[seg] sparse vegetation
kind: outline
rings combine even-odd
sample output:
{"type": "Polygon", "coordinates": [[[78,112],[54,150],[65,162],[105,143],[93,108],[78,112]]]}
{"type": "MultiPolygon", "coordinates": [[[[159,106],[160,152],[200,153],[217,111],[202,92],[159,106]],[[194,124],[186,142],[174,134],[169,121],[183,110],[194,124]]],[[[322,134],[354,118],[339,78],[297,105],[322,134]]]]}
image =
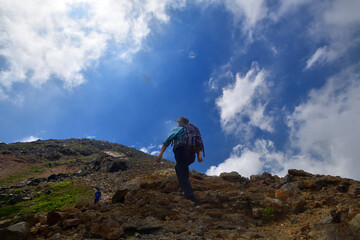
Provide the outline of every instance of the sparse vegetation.
{"type": "MultiPolygon", "coordinates": [[[[12,217],[15,215],[22,217],[33,214],[37,214],[48,211],[54,209],[58,209],[75,203],[82,198],[90,198],[91,190],[84,186],[80,186],[73,182],[61,182],[57,183],[50,184],[48,188],[42,191],[40,195],[34,199],[25,201],[19,202],[13,205],[9,205],[1,207],[0,212],[0,218],[5,217],[7,218],[12,217]]],[[[3,204],[7,202],[9,198],[3,199],[0,203],[3,204]]]]}
{"type": "Polygon", "coordinates": [[[266,207],[263,212],[262,214],[262,218],[263,222],[270,222],[273,218],[273,217],[275,210],[271,207],[266,207]]]}

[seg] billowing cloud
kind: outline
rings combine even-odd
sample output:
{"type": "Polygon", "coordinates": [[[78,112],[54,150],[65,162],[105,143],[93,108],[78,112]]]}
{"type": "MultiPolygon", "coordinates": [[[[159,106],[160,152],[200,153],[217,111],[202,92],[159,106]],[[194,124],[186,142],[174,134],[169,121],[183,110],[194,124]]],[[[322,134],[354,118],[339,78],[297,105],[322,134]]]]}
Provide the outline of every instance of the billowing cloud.
{"type": "Polygon", "coordinates": [[[65,87],[70,88],[77,86],[85,82],[83,71],[95,64],[104,53],[109,43],[117,45],[117,56],[125,58],[142,49],[143,42],[150,33],[150,22],[154,20],[164,23],[170,21],[166,11],[168,7],[179,7],[183,6],[183,1],[154,0],[134,1],[118,1],[112,0],[102,1],[84,0],[80,1],[68,0],[50,2],[41,0],[27,1],[14,0],[12,1],[2,1],[0,8],[0,57],[4,59],[6,63],[0,72],[0,100],[5,100],[11,98],[13,84],[28,82],[35,86],[40,86],[49,80],[55,78],[63,82],[65,87]]]}
{"type": "Polygon", "coordinates": [[[322,161],[322,168],[316,169],[320,172],[350,177],[359,179],[360,175],[358,171],[360,167],[360,163],[358,159],[360,152],[358,145],[360,141],[360,125],[358,120],[360,116],[360,94],[360,80],[359,76],[360,70],[358,66],[347,69],[342,73],[329,79],[325,86],[318,90],[314,90],[310,93],[309,98],[306,102],[297,106],[294,112],[289,116],[288,125],[291,130],[290,138],[292,147],[299,150],[302,155],[310,155],[313,162],[322,161]]]}
{"type": "Polygon", "coordinates": [[[272,172],[279,172],[283,171],[282,163],[283,163],[285,158],[284,154],[276,152],[274,149],[273,143],[271,141],[263,140],[257,140],[255,143],[253,148],[248,148],[241,145],[234,147],[232,152],[229,158],[222,163],[217,166],[212,166],[207,170],[206,175],[218,175],[224,172],[228,172],[235,171],[243,176],[248,177],[254,174],[258,174],[265,170],[272,172]]]}
{"type": "Polygon", "coordinates": [[[231,132],[235,130],[244,130],[248,131],[248,127],[257,127],[263,130],[269,131],[273,131],[272,122],[272,118],[264,113],[267,104],[265,100],[268,92],[268,82],[265,80],[267,75],[265,70],[259,68],[255,62],[252,67],[243,78],[239,73],[236,75],[236,82],[222,89],[222,96],[216,100],[216,104],[219,109],[220,113],[221,127],[227,132],[231,132]]]}
{"type": "Polygon", "coordinates": [[[360,179],[360,175],[358,170],[360,166],[358,159],[360,152],[358,145],[360,141],[360,125],[358,120],[360,117],[360,76],[360,66],[353,66],[345,70],[341,74],[331,77],[323,87],[317,90],[312,90],[309,95],[306,101],[298,105],[292,113],[288,115],[287,124],[290,130],[289,146],[282,152],[275,149],[273,143],[269,140],[257,139],[253,145],[246,147],[239,145],[234,148],[229,158],[217,166],[212,166],[206,173],[210,175],[218,175],[222,172],[238,171],[241,175],[247,176],[265,171],[282,176],[286,174],[287,170],[292,168],[299,169],[318,174],[327,174],[360,179]]]}

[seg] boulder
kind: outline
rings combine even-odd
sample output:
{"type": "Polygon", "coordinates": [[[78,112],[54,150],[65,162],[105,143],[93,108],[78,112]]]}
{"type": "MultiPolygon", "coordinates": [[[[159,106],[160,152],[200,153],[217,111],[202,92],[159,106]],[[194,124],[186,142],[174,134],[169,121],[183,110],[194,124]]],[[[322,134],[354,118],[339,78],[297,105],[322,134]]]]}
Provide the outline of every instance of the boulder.
{"type": "Polygon", "coordinates": [[[99,154],[98,155],[90,164],[90,168],[94,169],[94,170],[98,171],[98,170],[106,172],[114,172],[123,171],[129,169],[130,165],[130,162],[128,158],[125,154],[114,152],[108,151],[106,151],[99,154]]]}
{"type": "Polygon", "coordinates": [[[47,181],[57,181],[62,180],[69,177],[69,175],[68,174],[64,174],[60,173],[58,174],[54,174],[50,175],[47,179],[47,181]]]}
{"type": "Polygon", "coordinates": [[[54,225],[57,223],[62,221],[63,217],[63,213],[59,211],[53,210],[55,211],[52,211],[48,212],[47,216],[47,220],[46,222],[49,226],[54,225]]]}
{"type": "Polygon", "coordinates": [[[233,172],[227,173],[225,172],[220,174],[220,178],[226,181],[233,182],[246,182],[247,180],[247,178],[243,177],[238,173],[234,171],[233,172]]]}
{"type": "Polygon", "coordinates": [[[69,148],[65,147],[60,147],[62,148],[58,151],[61,153],[65,155],[76,155],[76,152],[73,150],[69,148]]]}
{"type": "Polygon", "coordinates": [[[295,184],[291,183],[287,183],[275,191],[275,197],[283,202],[288,204],[292,212],[297,213],[303,212],[305,209],[306,202],[305,198],[301,195],[301,191],[300,190],[295,184]]]}
{"type": "Polygon", "coordinates": [[[0,235],[2,240],[22,240],[26,239],[30,229],[29,224],[26,222],[20,222],[16,224],[9,226],[10,227],[0,229],[0,235]]]}
{"type": "Polygon", "coordinates": [[[354,234],[357,238],[358,239],[360,239],[360,214],[357,214],[349,223],[350,227],[352,230],[354,234]]]}
{"type": "Polygon", "coordinates": [[[123,202],[124,202],[125,198],[125,195],[131,191],[136,191],[140,188],[135,184],[128,184],[130,185],[125,185],[119,188],[116,192],[112,198],[112,203],[123,202]]]}
{"type": "Polygon", "coordinates": [[[79,218],[78,220],[77,218],[75,219],[67,219],[62,222],[62,228],[65,229],[78,226],[78,224],[79,226],[81,222],[79,218]]]}
{"type": "Polygon", "coordinates": [[[305,177],[312,177],[313,175],[302,170],[293,169],[289,169],[288,172],[288,174],[292,176],[305,177]]]}
{"type": "Polygon", "coordinates": [[[351,185],[350,185],[348,189],[349,194],[354,195],[360,195],[360,183],[356,183],[351,185]]]}

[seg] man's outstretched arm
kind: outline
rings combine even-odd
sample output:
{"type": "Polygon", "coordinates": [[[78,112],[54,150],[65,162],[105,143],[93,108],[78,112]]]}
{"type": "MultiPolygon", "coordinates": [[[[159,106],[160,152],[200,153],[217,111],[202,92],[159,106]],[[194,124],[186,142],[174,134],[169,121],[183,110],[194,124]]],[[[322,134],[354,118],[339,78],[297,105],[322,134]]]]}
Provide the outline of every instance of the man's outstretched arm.
{"type": "Polygon", "coordinates": [[[167,148],[168,147],[164,145],[163,144],[159,155],[156,159],[156,162],[159,163],[160,163],[161,159],[163,155],[163,154],[167,148]]]}

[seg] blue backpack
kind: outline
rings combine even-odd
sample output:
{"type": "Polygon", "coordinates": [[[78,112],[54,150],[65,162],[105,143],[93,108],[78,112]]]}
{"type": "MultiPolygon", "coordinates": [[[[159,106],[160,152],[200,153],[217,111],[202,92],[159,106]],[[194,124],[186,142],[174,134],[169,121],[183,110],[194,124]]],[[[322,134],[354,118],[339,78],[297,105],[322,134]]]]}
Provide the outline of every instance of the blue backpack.
{"type": "Polygon", "coordinates": [[[184,146],[190,151],[196,153],[201,151],[203,152],[203,156],[205,157],[205,153],[204,146],[201,136],[199,128],[192,124],[187,124],[189,125],[184,126],[185,133],[183,139],[177,142],[176,145],[177,146],[184,146]]]}

